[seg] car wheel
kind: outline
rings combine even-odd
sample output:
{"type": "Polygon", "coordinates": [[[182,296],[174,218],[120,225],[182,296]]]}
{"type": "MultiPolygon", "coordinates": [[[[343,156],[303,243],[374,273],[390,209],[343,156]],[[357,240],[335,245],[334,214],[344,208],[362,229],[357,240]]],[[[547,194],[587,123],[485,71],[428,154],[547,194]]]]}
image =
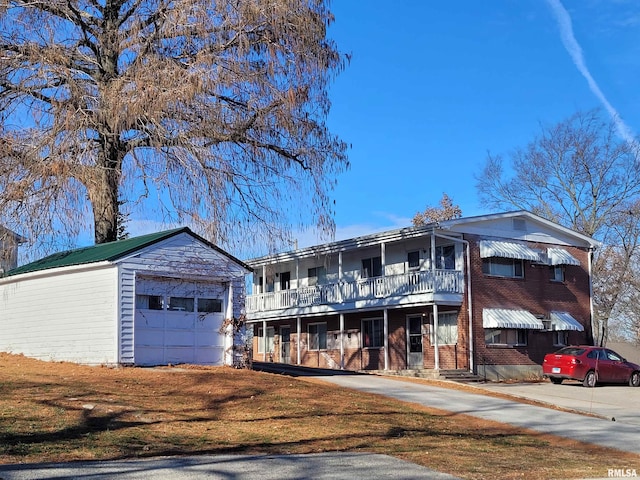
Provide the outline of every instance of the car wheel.
{"type": "Polygon", "coordinates": [[[596,386],[597,380],[596,373],[592,370],[588,372],[587,373],[583,381],[583,386],[585,387],[592,388],[596,386]]]}
{"type": "Polygon", "coordinates": [[[550,377],[550,381],[554,384],[558,385],[562,383],[564,379],[555,377],[550,377]]]}
{"type": "Polygon", "coordinates": [[[640,372],[638,371],[634,371],[631,375],[629,381],[629,385],[633,387],[639,387],[640,385],[640,372]]]}

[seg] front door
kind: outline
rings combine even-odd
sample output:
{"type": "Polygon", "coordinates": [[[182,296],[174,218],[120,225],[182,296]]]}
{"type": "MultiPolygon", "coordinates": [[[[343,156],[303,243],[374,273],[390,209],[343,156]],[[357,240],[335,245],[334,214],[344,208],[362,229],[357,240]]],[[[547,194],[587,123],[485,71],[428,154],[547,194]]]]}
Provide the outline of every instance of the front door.
{"type": "Polygon", "coordinates": [[[291,364],[290,351],[290,326],[280,326],[281,356],[281,363],[291,364]]]}
{"type": "Polygon", "coordinates": [[[424,363],[422,341],[422,316],[412,316],[407,318],[407,369],[420,369],[424,367],[424,363]]]}

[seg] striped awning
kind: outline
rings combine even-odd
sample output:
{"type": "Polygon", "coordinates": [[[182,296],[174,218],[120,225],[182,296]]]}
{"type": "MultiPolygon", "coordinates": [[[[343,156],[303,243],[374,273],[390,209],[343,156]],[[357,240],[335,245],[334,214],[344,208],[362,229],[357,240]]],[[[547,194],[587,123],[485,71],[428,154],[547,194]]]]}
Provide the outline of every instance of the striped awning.
{"type": "Polygon", "coordinates": [[[510,242],[486,240],[479,241],[480,253],[481,258],[497,257],[528,260],[533,261],[541,261],[540,253],[523,244],[510,242]]]}
{"type": "Polygon", "coordinates": [[[497,309],[483,309],[483,327],[493,329],[497,328],[520,329],[531,329],[540,330],[544,329],[543,322],[529,312],[525,310],[497,309]]]}
{"type": "Polygon", "coordinates": [[[550,316],[551,322],[551,330],[562,331],[572,330],[573,331],[584,331],[584,327],[573,317],[569,313],[565,312],[551,312],[550,316]]]}
{"type": "Polygon", "coordinates": [[[567,251],[563,249],[559,248],[548,248],[547,254],[550,265],[580,265],[580,261],[574,257],[567,251]]]}

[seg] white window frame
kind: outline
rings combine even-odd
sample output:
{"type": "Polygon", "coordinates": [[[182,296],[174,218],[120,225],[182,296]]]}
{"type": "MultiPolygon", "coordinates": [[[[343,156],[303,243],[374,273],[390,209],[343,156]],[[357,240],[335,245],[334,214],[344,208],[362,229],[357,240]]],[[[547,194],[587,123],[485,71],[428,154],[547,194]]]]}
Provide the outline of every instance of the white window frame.
{"type": "Polygon", "coordinates": [[[564,282],[565,280],[565,269],[564,265],[556,265],[554,266],[550,266],[551,273],[550,277],[552,282],[564,282]]]}
{"type": "Polygon", "coordinates": [[[484,328],[485,336],[485,346],[492,346],[515,347],[528,346],[528,329],[516,329],[496,328],[492,329],[484,328]],[[497,334],[499,341],[495,342],[487,342],[487,332],[496,332],[493,336],[494,339],[497,334]]]}
{"type": "Polygon", "coordinates": [[[486,275],[498,277],[523,279],[525,270],[524,265],[524,261],[521,259],[516,259],[497,257],[488,257],[482,259],[482,272],[486,275]],[[519,265],[521,274],[517,275],[517,269],[516,265],[519,265]],[[503,270],[511,266],[511,271],[510,273],[503,270]]]}
{"type": "Polygon", "coordinates": [[[310,286],[322,285],[322,284],[326,283],[326,268],[323,266],[315,266],[317,267],[312,267],[308,269],[307,274],[307,285],[310,286]]]}
{"type": "MultiPolygon", "coordinates": [[[[271,327],[267,326],[267,348],[269,349],[267,353],[273,353],[275,344],[275,329],[272,325],[271,327]]],[[[258,354],[265,354],[264,347],[264,338],[263,327],[258,327],[257,337],[258,339],[258,354]]]]}
{"type": "Polygon", "coordinates": [[[557,330],[552,332],[553,338],[553,345],[556,346],[568,346],[569,342],[568,338],[569,334],[568,331],[562,330],[557,330]]]}
{"type": "MultiPolygon", "coordinates": [[[[458,341],[458,311],[447,311],[445,312],[439,312],[438,317],[438,345],[457,345],[458,341]]],[[[431,314],[430,319],[430,326],[429,330],[430,334],[430,340],[431,346],[435,344],[434,314],[431,314]]]]}
{"type": "Polygon", "coordinates": [[[407,254],[407,271],[418,271],[420,268],[421,261],[420,254],[420,250],[414,250],[412,251],[408,251],[407,254]],[[417,256],[417,261],[418,262],[413,265],[412,264],[410,256],[415,255],[417,256]]]}
{"type": "MultiPolygon", "coordinates": [[[[382,348],[384,345],[384,319],[381,317],[374,317],[372,318],[368,318],[362,319],[361,324],[361,336],[362,348],[365,349],[369,348],[376,349],[382,348]],[[370,331],[372,332],[371,338],[374,339],[379,340],[380,345],[365,345],[365,323],[371,323],[370,331]],[[378,329],[379,330],[375,330],[374,327],[375,322],[379,322],[378,329]],[[372,334],[376,334],[375,336],[372,334]]],[[[374,343],[378,343],[377,341],[374,343]]]]}
{"type": "Polygon", "coordinates": [[[315,322],[307,324],[307,349],[310,351],[318,351],[327,350],[327,322],[315,322]],[[320,326],[324,326],[324,332],[319,331],[318,328],[320,326]],[[314,333],[311,332],[311,327],[316,327],[316,332],[314,333]],[[324,346],[321,337],[323,333],[324,335],[324,346]],[[315,335],[317,338],[317,342],[312,340],[315,335]]]}

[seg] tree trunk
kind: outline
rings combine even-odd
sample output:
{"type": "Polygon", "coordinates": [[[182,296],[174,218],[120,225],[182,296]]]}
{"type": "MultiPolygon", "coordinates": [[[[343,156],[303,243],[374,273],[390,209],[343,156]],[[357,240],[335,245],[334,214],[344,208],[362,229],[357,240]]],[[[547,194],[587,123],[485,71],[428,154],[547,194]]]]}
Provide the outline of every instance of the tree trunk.
{"type": "Polygon", "coordinates": [[[103,169],[95,171],[95,183],[88,190],[94,217],[94,229],[95,243],[100,244],[117,240],[117,221],[119,205],[118,202],[118,188],[120,173],[115,169],[103,169]]]}

